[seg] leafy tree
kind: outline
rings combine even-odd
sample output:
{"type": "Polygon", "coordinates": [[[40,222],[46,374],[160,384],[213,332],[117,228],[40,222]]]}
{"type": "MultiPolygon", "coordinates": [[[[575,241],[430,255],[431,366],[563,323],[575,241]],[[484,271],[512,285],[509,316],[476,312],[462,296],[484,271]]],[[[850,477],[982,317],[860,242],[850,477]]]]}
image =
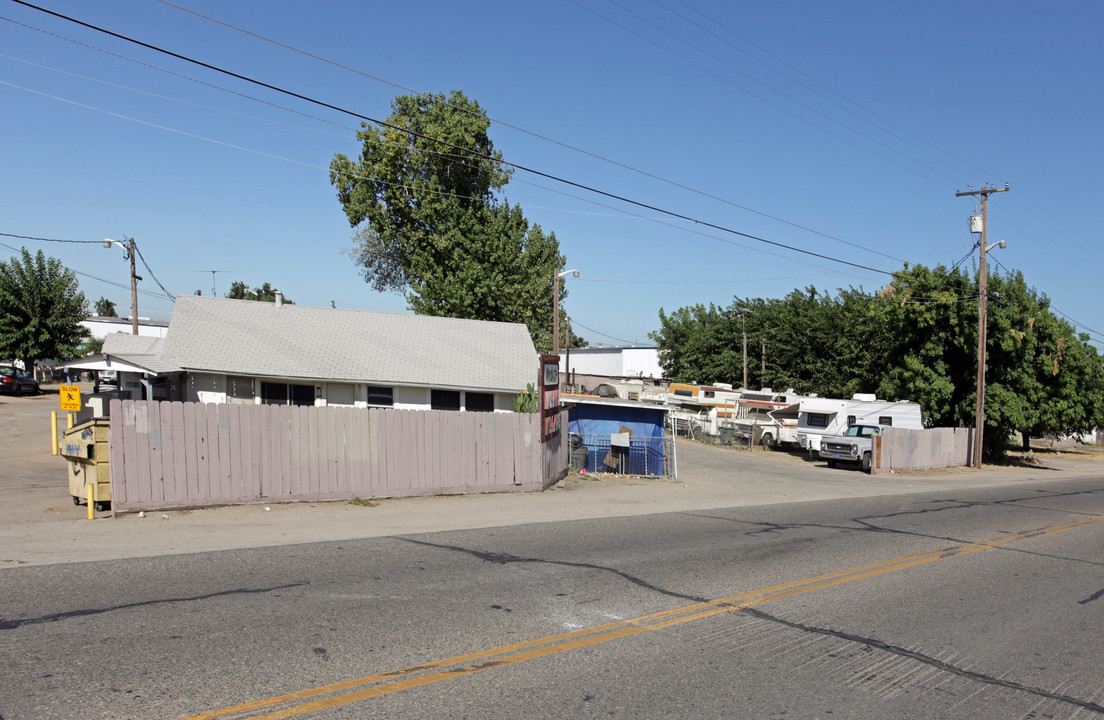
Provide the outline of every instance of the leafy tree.
{"type": "Polygon", "coordinates": [[[97,355],[101,353],[104,340],[95,338],[87,338],[77,349],[76,355],[83,357],[93,355],[97,355]]]}
{"type": "Polygon", "coordinates": [[[34,257],[23,247],[21,259],[0,261],[0,356],[22,359],[29,372],[38,359],[60,359],[72,357],[89,331],[79,323],[88,316],[88,304],[84,294],[79,291],[75,274],[54,258],[47,258],[40,249],[34,257]]]}
{"type": "MultiPolygon", "coordinates": [[[[421,314],[526,323],[537,347],[550,350],[553,307],[552,274],[565,264],[554,235],[528,223],[520,209],[495,196],[507,183],[511,174],[488,136],[489,120],[479,104],[455,90],[447,99],[442,95],[402,95],[392,101],[392,115],[380,127],[364,123],[357,137],[364,143],[357,162],[339,153],[330,164],[330,177],[351,226],[358,228],[350,254],[366,280],[375,290],[402,292],[411,310],[421,314]]],[[[568,293],[561,284],[561,301],[568,293]]]]}
{"type": "Polygon", "coordinates": [[[94,308],[96,316],[109,317],[118,317],[115,303],[101,296],[94,304],[94,308]]]}
{"type": "MultiPolygon", "coordinates": [[[[728,310],[698,305],[659,314],[661,329],[651,335],[658,343],[665,374],[674,381],[742,383],[742,361],[739,309],[745,307],[749,351],[766,342],[768,366],[764,373],[749,357],[749,386],[785,388],[832,397],[849,397],[856,392],[874,392],[882,398],[914,400],[921,405],[929,426],[971,426],[975,425],[978,327],[976,277],[958,268],[907,266],[885,287],[873,294],[851,288],[832,296],[807,287],[778,300],[736,298],[728,310]]],[[[999,457],[1011,434],[1021,433],[1025,449],[1031,436],[1049,433],[1077,434],[1104,425],[1104,362],[1086,335],[1078,336],[1070,325],[1050,312],[1048,299],[1027,286],[1020,272],[991,276],[987,348],[985,455],[999,457]]]]}
{"type": "MultiPolygon", "coordinates": [[[[234,281],[231,285],[225,297],[232,299],[239,299],[269,302],[275,302],[275,294],[277,289],[272,287],[267,281],[260,288],[252,288],[241,281],[234,281]]],[[[285,296],[283,302],[287,304],[295,304],[285,296]]]]}

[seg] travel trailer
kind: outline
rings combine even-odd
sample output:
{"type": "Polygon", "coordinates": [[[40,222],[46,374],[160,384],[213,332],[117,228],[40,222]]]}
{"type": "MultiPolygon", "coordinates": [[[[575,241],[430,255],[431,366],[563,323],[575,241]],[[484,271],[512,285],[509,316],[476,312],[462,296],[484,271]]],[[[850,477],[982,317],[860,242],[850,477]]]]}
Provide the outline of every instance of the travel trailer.
{"type": "Polygon", "coordinates": [[[878,399],[872,394],[856,394],[849,400],[822,398],[802,398],[798,408],[797,441],[802,448],[819,453],[821,440],[824,436],[841,435],[850,426],[856,424],[890,426],[911,429],[923,429],[921,408],[917,403],[906,401],[892,402],[878,399]]]}
{"type": "Polygon", "coordinates": [[[758,391],[745,391],[735,404],[731,419],[721,421],[722,427],[732,427],[734,434],[743,438],[748,442],[757,441],[764,447],[772,448],[782,444],[793,444],[797,442],[796,430],[798,418],[797,409],[802,398],[791,389],[783,393],[776,393],[770,388],[764,388],[758,391]]]}
{"type": "Polygon", "coordinates": [[[735,407],[741,395],[741,391],[735,390],[729,384],[718,384],[714,386],[704,386],[680,383],[672,383],[668,389],[666,403],[671,409],[671,416],[678,421],[684,421],[692,434],[719,435],[721,423],[735,416],[735,407]]]}

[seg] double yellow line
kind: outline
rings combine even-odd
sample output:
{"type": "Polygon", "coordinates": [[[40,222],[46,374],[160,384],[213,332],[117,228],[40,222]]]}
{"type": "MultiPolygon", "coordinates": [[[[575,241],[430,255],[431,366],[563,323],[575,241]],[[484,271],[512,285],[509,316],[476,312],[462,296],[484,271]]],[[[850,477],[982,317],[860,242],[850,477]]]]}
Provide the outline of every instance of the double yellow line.
{"type": "Polygon", "coordinates": [[[491,669],[583,648],[640,633],[657,630],[809,592],[902,570],[937,561],[1104,522],[1104,516],[1094,516],[1073,521],[928,552],[805,579],[704,602],[514,644],[462,655],[379,674],[367,676],[224,708],[188,717],[183,720],[206,720],[241,715],[260,720],[279,720],[365,700],[491,669]],[[283,706],[261,715],[252,714],[283,706]]]}

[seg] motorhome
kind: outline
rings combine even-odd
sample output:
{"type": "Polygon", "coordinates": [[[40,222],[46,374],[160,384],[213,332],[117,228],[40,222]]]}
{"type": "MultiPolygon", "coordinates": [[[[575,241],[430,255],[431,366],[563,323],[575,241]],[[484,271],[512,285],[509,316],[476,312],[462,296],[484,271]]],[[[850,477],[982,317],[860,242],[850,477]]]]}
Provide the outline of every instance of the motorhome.
{"type": "Polygon", "coordinates": [[[877,399],[874,394],[856,394],[849,400],[813,397],[801,399],[798,409],[797,442],[803,448],[819,453],[821,440],[824,436],[841,435],[849,426],[859,424],[900,427],[908,429],[924,429],[920,405],[909,401],[889,401],[877,399]]]}

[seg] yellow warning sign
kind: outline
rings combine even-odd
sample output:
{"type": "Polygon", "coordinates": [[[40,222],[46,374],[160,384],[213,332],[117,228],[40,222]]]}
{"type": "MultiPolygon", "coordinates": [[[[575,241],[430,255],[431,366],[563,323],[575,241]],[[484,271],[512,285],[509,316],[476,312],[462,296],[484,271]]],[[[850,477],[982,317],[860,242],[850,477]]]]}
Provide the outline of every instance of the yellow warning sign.
{"type": "Polygon", "coordinates": [[[80,411],[82,408],[80,398],[80,388],[76,385],[59,385],[60,410],[65,411],[80,411]]]}

